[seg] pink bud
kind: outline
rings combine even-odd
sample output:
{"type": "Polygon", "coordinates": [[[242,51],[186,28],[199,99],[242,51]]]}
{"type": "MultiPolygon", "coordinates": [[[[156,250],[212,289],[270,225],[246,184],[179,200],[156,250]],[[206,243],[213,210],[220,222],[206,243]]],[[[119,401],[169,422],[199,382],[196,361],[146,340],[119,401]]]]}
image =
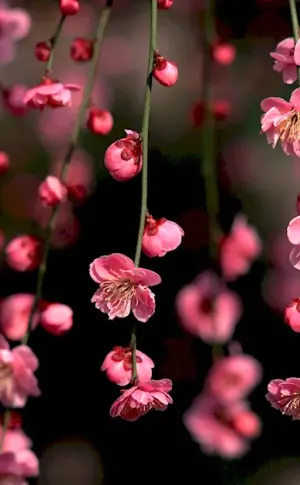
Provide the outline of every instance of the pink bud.
{"type": "Polygon", "coordinates": [[[46,206],[54,207],[65,201],[67,197],[67,190],[64,184],[62,184],[60,180],[56,177],[52,176],[47,176],[45,181],[40,184],[39,191],[39,196],[42,204],[46,206]]]}
{"type": "MultiPolygon", "coordinates": [[[[125,348],[121,347],[115,347],[112,351],[108,353],[101,367],[101,371],[106,371],[106,374],[109,380],[114,383],[121,386],[125,386],[130,383],[132,376],[132,352],[130,347],[125,348]]],[[[137,350],[136,353],[136,357],[137,371],[139,382],[146,382],[150,380],[152,376],[152,369],[154,365],[153,361],[145,354],[137,350]]]]}
{"type": "Polygon", "coordinates": [[[51,45],[49,42],[41,41],[42,42],[38,42],[35,47],[35,55],[37,59],[38,60],[42,62],[47,62],[50,56],[51,50],[51,45]]]}
{"type": "Polygon", "coordinates": [[[70,15],[74,15],[78,13],[80,7],[79,5],[79,1],[77,0],[60,0],[60,9],[62,14],[66,16],[70,15]]]}
{"type": "Polygon", "coordinates": [[[5,251],[6,255],[6,259],[9,266],[18,271],[27,271],[36,269],[39,265],[41,261],[42,257],[42,247],[41,240],[35,236],[27,235],[21,235],[11,240],[7,246],[5,251]]]}
{"type": "Polygon", "coordinates": [[[176,64],[172,62],[167,60],[156,51],[155,54],[153,73],[153,75],[158,82],[163,85],[168,87],[173,86],[176,82],[178,78],[178,69],[176,64]]]}
{"type": "Polygon", "coordinates": [[[214,44],[212,48],[212,56],[215,61],[222,65],[227,66],[231,64],[235,59],[236,54],[236,50],[234,46],[228,43],[219,42],[215,44],[214,44]]]}
{"type": "Polygon", "coordinates": [[[212,107],[215,118],[218,121],[222,121],[226,119],[227,119],[230,114],[231,110],[231,106],[228,100],[218,100],[213,103],[213,107],[212,107]]]}
{"type": "Polygon", "coordinates": [[[91,40],[83,38],[75,38],[71,44],[70,53],[72,59],[77,62],[86,62],[90,60],[93,56],[94,47],[94,43],[91,40]]]}
{"type": "Polygon", "coordinates": [[[3,104],[10,113],[15,116],[23,116],[27,110],[27,106],[23,104],[23,99],[25,94],[28,90],[27,86],[21,85],[16,84],[8,88],[3,88],[1,92],[3,104]]]}
{"type": "Polygon", "coordinates": [[[284,316],[285,322],[286,323],[290,326],[293,331],[297,333],[300,333],[300,300],[298,297],[297,299],[293,299],[287,306],[285,310],[284,316]]]}
{"type": "MultiPolygon", "coordinates": [[[[24,294],[20,293],[11,295],[3,299],[0,305],[0,325],[1,331],[9,340],[18,341],[22,339],[28,330],[29,320],[34,300],[34,294],[24,294]]],[[[38,311],[33,315],[32,326],[32,330],[37,326],[39,318],[39,313],[38,311]]]]}
{"type": "Polygon", "coordinates": [[[180,226],[173,222],[163,218],[156,220],[150,215],[147,215],[142,244],[142,249],[145,255],[149,257],[164,256],[168,252],[176,249],[181,243],[184,232],[180,226]]]}
{"type": "Polygon", "coordinates": [[[9,168],[10,162],[9,163],[9,158],[6,152],[0,151],[0,174],[6,173],[9,168]]]}
{"type": "Polygon", "coordinates": [[[261,428],[261,423],[259,418],[253,411],[245,410],[238,413],[233,419],[233,423],[235,430],[243,436],[248,438],[252,438],[256,437],[260,434],[261,428]]]}
{"type": "Polygon", "coordinates": [[[105,153],[104,160],[104,164],[113,178],[118,181],[125,181],[129,180],[138,174],[142,168],[142,149],[141,140],[139,134],[131,130],[125,130],[127,135],[126,137],[115,142],[109,146],[105,153]]]}
{"type": "Polygon", "coordinates": [[[45,330],[52,334],[56,336],[63,334],[71,328],[73,324],[73,313],[72,309],[68,306],[63,304],[57,303],[50,303],[47,307],[41,314],[41,324],[45,330]]]}
{"type": "Polygon", "coordinates": [[[173,3],[173,0],[157,0],[158,8],[158,9],[165,10],[166,10],[172,7],[173,3]]]}
{"type": "Polygon", "coordinates": [[[113,126],[113,117],[109,111],[102,110],[95,108],[91,108],[88,115],[87,126],[90,131],[96,134],[106,135],[110,132],[113,126]]]}

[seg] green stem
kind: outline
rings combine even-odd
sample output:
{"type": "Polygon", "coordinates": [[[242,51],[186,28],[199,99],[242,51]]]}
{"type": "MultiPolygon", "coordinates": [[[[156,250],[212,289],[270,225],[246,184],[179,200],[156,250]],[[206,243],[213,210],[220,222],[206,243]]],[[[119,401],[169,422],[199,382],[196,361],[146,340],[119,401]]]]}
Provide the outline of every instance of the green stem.
{"type": "MultiPolygon", "coordinates": [[[[152,75],[154,58],[156,48],[157,26],[157,0],[151,0],[150,40],[149,45],[149,50],[147,74],[145,95],[144,104],[144,109],[141,134],[142,138],[142,156],[143,160],[142,175],[142,186],[141,205],[139,229],[135,254],[135,265],[139,267],[141,255],[142,241],[147,211],[148,176],[148,156],[149,134],[149,127],[151,103],[151,98],[153,74],[152,75]]],[[[136,361],[136,334],[137,330],[136,325],[133,326],[131,337],[132,361],[132,381],[133,383],[138,379],[136,361]]]]}
{"type": "MultiPolygon", "coordinates": [[[[65,157],[64,160],[61,173],[61,178],[64,179],[74,151],[78,145],[80,136],[80,132],[84,119],[85,113],[89,103],[96,73],[98,62],[100,49],[113,4],[113,0],[107,0],[106,6],[104,8],[101,13],[95,37],[94,50],[93,56],[83,97],[79,112],[71,139],[70,145],[65,157]]],[[[42,261],[39,268],[38,274],[37,287],[34,302],[30,314],[27,332],[22,341],[23,345],[27,343],[32,326],[34,315],[37,309],[38,303],[41,297],[42,292],[42,288],[45,272],[46,274],[48,256],[50,248],[51,238],[52,233],[55,226],[56,218],[59,208],[59,206],[53,209],[52,214],[46,229],[47,234],[42,261]]]]}
{"type": "Polygon", "coordinates": [[[62,15],[60,19],[56,29],[53,35],[49,40],[51,47],[50,55],[45,68],[45,73],[47,77],[51,72],[54,59],[54,55],[56,46],[66,17],[65,15],[62,15]]]}
{"type": "MultiPolygon", "coordinates": [[[[293,32],[294,39],[296,44],[299,39],[299,24],[298,17],[297,13],[296,0],[289,0],[289,4],[291,17],[292,22],[293,32]]],[[[297,70],[298,78],[298,83],[300,86],[300,69],[298,66],[297,70]]]]}
{"type": "Polygon", "coordinates": [[[4,417],[2,427],[2,432],[0,438],[0,452],[1,452],[3,447],[5,435],[6,431],[7,431],[10,418],[10,410],[8,409],[6,409],[4,413],[4,417]]]}

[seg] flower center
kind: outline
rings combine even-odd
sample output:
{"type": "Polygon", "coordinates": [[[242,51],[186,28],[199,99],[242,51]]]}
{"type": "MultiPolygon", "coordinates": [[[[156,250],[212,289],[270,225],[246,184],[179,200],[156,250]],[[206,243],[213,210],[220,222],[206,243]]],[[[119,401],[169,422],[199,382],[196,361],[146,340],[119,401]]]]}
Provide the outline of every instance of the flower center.
{"type": "Polygon", "coordinates": [[[280,139],[283,142],[292,142],[300,138],[300,113],[294,110],[292,110],[288,117],[281,121],[275,130],[279,133],[280,139]]]}
{"type": "Polygon", "coordinates": [[[0,363],[0,391],[2,391],[7,385],[7,384],[13,373],[11,368],[9,365],[2,363],[0,363]]]}
{"type": "Polygon", "coordinates": [[[135,292],[135,285],[129,280],[123,279],[112,281],[105,281],[100,284],[100,288],[105,296],[105,300],[107,303],[111,303],[116,300],[122,301],[131,299],[135,292]]]}

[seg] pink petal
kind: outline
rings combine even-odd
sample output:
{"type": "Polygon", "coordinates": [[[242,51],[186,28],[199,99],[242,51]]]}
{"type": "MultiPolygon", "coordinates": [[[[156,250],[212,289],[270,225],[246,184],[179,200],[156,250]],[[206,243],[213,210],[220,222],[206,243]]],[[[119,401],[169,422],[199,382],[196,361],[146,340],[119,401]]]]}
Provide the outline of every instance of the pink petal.
{"type": "Polygon", "coordinates": [[[9,349],[9,345],[7,341],[3,335],[0,335],[0,350],[7,350],[9,349]]]}
{"type": "Polygon", "coordinates": [[[13,354],[18,356],[25,364],[30,370],[34,371],[38,368],[39,364],[37,358],[28,346],[24,345],[21,345],[13,349],[13,354]]]}
{"type": "Polygon", "coordinates": [[[118,278],[121,270],[127,270],[129,271],[134,269],[134,264],[132,260],[126,256],[122,254],[118,253],[113,253],[113,254],[101,257],[94,260],[90,265],[89,271],[91,277],[95,282],[100,283],[104,281],[114,280],[118,278]]]}
{"type": "Polygon", "coordinates": [[[23,37],[27,36],[30,30],[31,26],[31,19],[29,15],[25,10],[16,8],[9,11],[9,21],[12,25],[11,36],[16,40],[22,39],[23,37]]]}
{"type": "Polygon", "coordinates": [[[82,90],[82,86],[75,84],[66,84],[65,83],[64,88],[72,91],[78,91],[82,90]]]}
{"type": "Polygon", "coordinates": [[[287,65],[283,70],[283,79],[284,83],[289,84],[291,84],[295,82],[297,78],[297,70],[295,66],[296,65],[291,64],[289,65],[287,65]]]}
{"type": "Polygon", "coordinates": [[[262,110],[266,112],[270,110],[272,108],[277,108],[279,112],[283,114],[291,110],[292,106],[292,103],[290,103],[281,98],[277,97],[268,97],[270,98],[265,98],[261,103],[260,105],[262,110]]]}
{"type": "Polygon", "coordinates": [[[299,66],[300,64],[300,41],[298,40],[295,47],[294,54],[294,58],[295,64],[299,66]]]}
{"type": "Polygon", "coordinates": [[[276,60],[281,62],[286,63],[286,56],[278,53],[276,52],[271,52],[270,55],[272,58],[276,60]]]}
{"type": "Polygon", "coordinates": [[[293,37],[290,37],[285,39],[279,43],[278,44],[276,48],[276,51],[282,54],[287,56],[291,50],[292,49],[294,48],[295,44],[295,42],[293,37]]]}
{"type": "Polygon", "coordinates": [[[292,93],[290,100],[290,102],[297,111],[300,111],[300,88],[296,88],[292,93]]]}
{"type": "Polygon", "coordinates": [[[54,84],[46,85],[39,85],[27,91],[27,92],[24,97],[23,101],[26,105],[33,97],[37,95],[47,96],[52,95],[50,96],[57,94],[63,90],[63,85],[60,83],[52,83],[54,84]]]}
{"type": "Polygon", "coordinates": [[[142,268],[138,268],[134,270],[133,274],[130,278],[130,279],[133,283],[140,284],[146,286],[153,286],[158,284],[161,283],[161,278],[156,272],[146,269],[142,268]]]}
{"type": "Polygon", "coordinates": [[[296,245],[300,244],[300,216],[297,216],[290,221],[288,226],[287,229],[287,237],[291,244],[296,245]]]}
{"type": "Polygon", "coordinates": [[[146,322],[155,312],[155,299],[154,295],[149,288],[145,288],[140,286],[136,290],[135,296],[132,300],[132,311],[134,315],[138,320],[142,322],[146,322]]]}
{"type": "Polygon", "coordinates": [[[289,257],[290,261],[290,262],[295,269],[300,270],[300,245],[297,245],[296,247],[295,245],[291,252],[289,257]]]}

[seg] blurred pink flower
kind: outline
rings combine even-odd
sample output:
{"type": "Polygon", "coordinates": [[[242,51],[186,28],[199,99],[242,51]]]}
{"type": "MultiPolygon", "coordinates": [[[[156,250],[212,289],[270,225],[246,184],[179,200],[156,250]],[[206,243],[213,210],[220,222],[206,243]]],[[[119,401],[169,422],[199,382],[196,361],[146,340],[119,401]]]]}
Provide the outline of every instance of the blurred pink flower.
{"type": "Polygon", "coordinates": [[[285,309],[285,315],[284,313],[285,323],[286,323],[291,327],[294,332],[300,333],[300,300],[299,298],[295,298],[289,303],[285,309]]]}
{"type": "Polygon", "coordinates": [[[218,455],[225,459],[236,459],[246,454],[250,448],[249,440],[259,436],[261,429],[261,424],[258,416],[249,409],[247,403],[243,401],[236,401],[227,406],[223,406],[213,397],[208,394],[202,394],[196,398],[190,409],[185,414],[183,418],[185,425],[192,437],[200,446],[203,452],[209,455],[218,455]]]}
{"type": "Polygon", "coordinates": [[[60,335],[70,330],[73,324],[73,313],[72,309],[68,306],[60,303],[49,303],[43,311],[41,311],[40,322],[42,327],[48,332],[56,336],[60,335]]]}
{"type": "Polygon", "coordinates": [[[177,311],[183,326],[186,330],[197,336],[206,342],[210,342],[225,343],[231,338],[242,312],[241,302],[236,294],[221,283],[221,280],[213,273],[208,271],[201,274],[195,281],[181,289],[177,295],[176,301],[177,311]]]}
{"type": "Polygon", "coordinates": [[[218,42],[213,45],[212,50],[212,56],[215,61],[222,65],[227,66],[231,64],[232,64],[235,59],[236,55],[236,49],[232,44],[223,42],[218,42]]]}
{"type": "Polygon", "coordinates": [[[80,227],[78,218],[74,214],[72,210],[72,205],[69,203],[65,203],[59,208],[55,222],[53,231],[51,241],[52,246],[58,249],[65,248],[76,243],[80,232],[80,227]]]}
{"type": "Polygon", "coordinates": [[[76,84],[65,84],[58,82],[53,82],[48,78],[44,78],[42,83],[28,90],[23,99],[24,104],[31,108],[35,108],[43,110],[47,106],[53,108],[66,107],[72,105],[72,91],[79,91],[83,88],[76,84]]]}
{"type": "Polygon", "coordinates": [[[90,61],[93,56],[94,46],[94,44],[92,40],[81,37],[77,37],[72,41],[70,49],[70,54],[72,59],[77,62],[85,62],[90,61]]]}
{"type": "Polygon", "coordinates": [[[24,97],[28,89],[25,85],[15,84],[8,88],[2,88],[0,87],[2,99],[3,104],[7,111],[14,116],[23,116],[27,110],[27,106],[23,102],[24,97]]]}
{"type": "Polygon", "coordinates": [[[24,477],[33,477],[38,476],[39,472],[39,465],[38,460],[35,454],[30,450],[25,450],[19,453],[11,452],[5,452],[0,454],[0,483],[4,485],[28,485],[28,482],[24,480],[24,477]]]}
{"type": "Polygon", "coordinates": [[[261,131],[266,134],[268,143],[274,148],[279,140],[286,155],[293,155],[300,156],[300,141],[299,121],[298,121],[300,114],[300,88],[297,88],[292,92],[289,103],[280,97],[273,97],[265,98],[261,103],[261,109],[266,113],[261,116],[261,131]]]}
{"type": "Polygon", "coordinates": [[[123,181],[127,181],[139,174],[142,168],[142,148],[140,136],[138,133],[131,130],[125,130],[126,134],[126,137],[116,141],[107,148],[104,157],[104,164],[110,174],[115,180],[123,182],[123,181]]]}
{"type": "Polygon", "coordinates": [[[7,153],[3,151],[0,151],[0,174],[6,173],[9,168],[10,164],[9,158],[7,153]]]}
{"type": "Polygon", "coordinates": [[[173,400],[168,393],[172,388],[172,381],[168,379],[164,379],[160,380],[151,380],[147,382],[140,382],[138,385],[134,386],[127,390],[122,390],[121,395],[113,404],[110,410],[111,417],[116,417],[118,416],[127,421],[135,421],[140,417],[148,413],[152,409],[162,411],[166,410],[168,405],[172,404],[173,400]]]}
{"type": "MultiPolygon", "coordinates": [[[[7,430],[6,430],[3,442],[3,446],[2,451],[5,452],[13,452],[17,453],[22,452],[31,448],[32,444],[31,440],[27,436],[22,429],[11,429],[9,426],[7,430]]],[[[3,430],[3,426],[0,426],[0,435],[2,435],[3,430]]]]}
{"type": "Polygon", "coordinates": [[[284,83],[291,84],[295,82],[297,78],[297,70],[294,55],[295,42],[293,36],[285,39],[277,44],[275,52],[271,52],[270,56],[275,60],[273,68],[276,71],[282,73],[284,83]]]}
{"type": "Polygon", "coordinates": [[[132,260],[123,254],[115,253],[106,256],[102,256],[94,260],[90,265],[89,272],[92,279],[99,284],[99,288],[93,296],[91,301],[95,303],[96,308],[103,312],[108,314],[109,319],[112,320],[117,317],[124,318],[128,316],[131,310],[138,321],[146,322],[155,313],[155,297],[149,288],[160,283],[161,279],[158,274],[150,270],[142,268],[137,268],[132,260]]]}
{"type": "Polygon", "coordinates": [[[294,268],[300,270],[300,216],[295,216],[289,223],[287,229],[287,237],[290,243],[294,246],[290,254],[290,261],[294,268]]]}
{"type": "Polygon", "coordinates": [[[15,58],[15,42],[27,36],[31,26],[31,18],[27,11],[17,8],[9,9],[4,4],[0,4],[0,53],[1,51],[0,60],[0,65],[9,63],[15,58]]]}
{"type": "Polygon", "coordinates": [[[108,111],[103,110],[96,108],[91,108],[88,113],[87,128],[93,133],[102,135],[106,135],[112,130],[113,124],[113,119],[112,114],[108,111]]]}
{"type": "Polygon", "coordinates": [[[29,347],[25,345],[19,345],[11,350],[6,340],[3,336],[0,336],[0,365],[1,371],[0,400],[5,407],[24,407],[29,396],[39,396],[40,392],[36,378],[33,373],[38,367],[38,360],[29,347]]]}
{"type": "Polygon", "coordinates": [[[299,275],[290,266],[290,270],[274,268],[268,271],[264,280],[263,295],[269,306],[282,313],[293,298],[297,298],[300,293],[300,284],[299,275]]]}
{"type": "Polygon", "coordinates": [[[260,382],[262,375],[262,370],[261,366],[257,360],[251,356],[242,354],[222,358],[216,362],[210,370],[207,379],[207,388],[215,397],[220,402],[224,404],[229,404],[244,399],[254,388],[260,382]]]}
{"type": "Polygon", "coordinates": [[[246,218],[240,215],[235,218],[232,226],[230,234],[225,237],[221,242],[220,249],[220,261],[223,273],[226,279],[231,280],[235,279],[249,271],[250,266],[254,259],[258,257],[262,249],[262,244],[256,230],[248,224],[246,218]]]}
{"type": "Polygon", "coordinates": [[[41,239],[31,235],[21,235],[14,238],[10,241],[6,247],[5,251],[6,255],[6,260],[8,265],[15,270],[20,271],[28,271],[35,270],[39,265],[41,261],[42,255],[42,251],[43,247],[41,239]]]}
{"type": "MultiPolygon", "coordinates": [[[[1,331],[5,336],[7,338],[14,341],[18,341],[22,339],[28,330],[29,319],[34,300],[34,295],[30,294],[21,293],[17,294],[14,294],[3,299],[0,304],[0,325],[1,331]]],[[[39,313],[35,312],[32,323],[32,330],[37,326],[39,318],[39,313]]]]}
{"type": "Polygon", "coordinates": [[[57,177],[51,176],[47,176],[45,180],[40,184],[39,191],[39,195],[41,203],[47,207],[54,207],[60,204],[66,200],[67,196],[67,189],[63,183],[57,177]]]}
{"type": "Polygon", "coordinates": [[[158,5],[158,9],[165,10],[166,10],[172,7],[173,3],[173,0],[157,0],[158,5]]]}
{"type": "Polygon", "coordinates": [[[158,256],[160,257],[165,256],[167,252],[174,250],[180,245],[184,233],[181,227],[177,224],[164,218],[154,219],[151,215],[147,214],[142,243],[142,249],[145,255],[152,257],[158,256]]]}
{"type": "Polygon", "coordinates": [[[275,379],[271,381],[268,385],[268,392],[266,396],[267,399],[271,404],[274,408],[280,410],[284,415],[291,416],[294,421],[300,419],[300,379],[291,377],[285,380],[279,379],[275,379]]]}
{"type": "MultiPolygon", "coordinates": [[[[121,386],[125,386],[130,383],[132,376],[132,351],[130,347],[125,348],[121,347],[114,347],[113,351],[109,352],[105,358],[101,368],[102,371],[106,371],[106,374],[109,380],[114,383],[121,386]]],[[[149,381],[152,376],[152,369],[154,366],[154,362],[145,354],[137,349],[136,353],[137,373],[139,382],[149,381]]]]}

